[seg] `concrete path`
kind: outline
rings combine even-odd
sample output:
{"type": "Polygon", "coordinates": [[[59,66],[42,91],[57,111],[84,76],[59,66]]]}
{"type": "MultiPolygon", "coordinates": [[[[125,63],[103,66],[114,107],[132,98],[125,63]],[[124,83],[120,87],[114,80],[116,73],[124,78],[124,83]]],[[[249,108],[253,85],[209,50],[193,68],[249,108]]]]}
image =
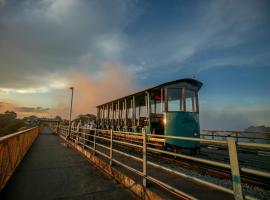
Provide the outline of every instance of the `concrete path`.
{"type": "Polygon", "coordinates": [[[129,191],[125,189],[88,162],[83,156],[71,149],[66,147],[61,139],[57,135],[53,135],[49,128],[44,128],[23,160],[16,170],[9,182],[0,194],[0,199],[28,200],[32,199],[36,200],[49,199],[77,199],[81,200],[86,199],[133,199],[134,197],[129,191]]]}

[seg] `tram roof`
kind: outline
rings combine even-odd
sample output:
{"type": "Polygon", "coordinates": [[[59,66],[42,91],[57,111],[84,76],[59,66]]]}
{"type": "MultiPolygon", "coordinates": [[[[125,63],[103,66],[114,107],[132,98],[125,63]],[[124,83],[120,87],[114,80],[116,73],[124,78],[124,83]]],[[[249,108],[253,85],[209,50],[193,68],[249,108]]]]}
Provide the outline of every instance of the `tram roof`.
{"type": "Polygon", "coordinates": [[[198,87],[198,91],[200,89],[203,84],[199,81],[191,78],[186,78],[184,79],[180,79],[172,81],[157,85],[153,87],[138,91],[139,92],[134,92],[128,95],[124,96],[120,98],[115,99],[99,105],[95,107],[98,107],[103,106],[109,103],[110,103],[127,98],[132,96],[137,95],[141,93],[146,93],[144,92],[149,91],[161,88],[165,86],[167,86],[179,83],[185,82],[195,86],[198,87]]]}

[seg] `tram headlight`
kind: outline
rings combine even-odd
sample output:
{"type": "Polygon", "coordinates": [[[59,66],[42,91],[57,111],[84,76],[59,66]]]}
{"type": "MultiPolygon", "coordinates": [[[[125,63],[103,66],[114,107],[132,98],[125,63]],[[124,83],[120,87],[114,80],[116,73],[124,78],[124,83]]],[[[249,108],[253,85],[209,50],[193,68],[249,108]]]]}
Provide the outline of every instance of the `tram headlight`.
{"type": "Polygon", "coordinates": [[[166,125],[166,118],[164,118],[163,121],[164,125],[166,125]]]}

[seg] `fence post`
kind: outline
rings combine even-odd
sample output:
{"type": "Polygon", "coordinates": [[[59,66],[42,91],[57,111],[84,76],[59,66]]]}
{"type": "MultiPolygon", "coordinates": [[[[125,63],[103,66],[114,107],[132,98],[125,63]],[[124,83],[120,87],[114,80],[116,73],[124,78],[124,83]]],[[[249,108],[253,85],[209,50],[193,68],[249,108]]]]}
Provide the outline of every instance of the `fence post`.
{"type": "Polygon", "coordinates": [[[238,136],[239,138],[239,133],[241,132],[237,132],[235,133],[236,137],[236,142],[240,141],[239,140],[238,136]]]}
{"type": "Polygon", "coordinates": [[[95,128],[93,140],[94,144],[94,150],[93,155],[95,155],[96,147],[96,128],[95,128]]]}
{"type": "Polygon", "coordinates": [[[112,148],[113,150],[113,131],[114,130],[110,129],[110,166],[112,166],[112,161],[113,153],[112,148]]]}
{"type": "Polygon", "coordinates": [[[227,138],[229,154],[231,170],[233,185],[234,194],[234,198],[237,200],[243,200],[243,196],[241,182],[239,166],[238,158],[237,153],[236,142],[235,138],[229,137],[227,138]]]}
{"type": "Polygon", "coordinates": [[[143,129],[143,186],[146,187],[147,185],[147,151],[146,136],[146,132],[144,128],[143,129]]]}
{"type": "Polygon", "coordinates": [[[84,133],[83,144],[83,148],[85,148],[86,142],[86,137],[87,129],[88,128],[84,127],[84,133]]]}

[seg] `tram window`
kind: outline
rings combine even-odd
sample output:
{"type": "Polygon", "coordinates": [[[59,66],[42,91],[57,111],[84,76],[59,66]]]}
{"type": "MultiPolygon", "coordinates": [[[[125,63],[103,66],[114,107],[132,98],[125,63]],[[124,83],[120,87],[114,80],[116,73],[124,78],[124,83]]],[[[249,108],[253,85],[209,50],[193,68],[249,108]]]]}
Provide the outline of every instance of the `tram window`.
{"type": "Polygon", "coordinates": [[[141,110],[140,117],[147,117],[147,110],[146,106],[141,106],[141,110]]]}
{"type": "Polygon", "coordinates": [[[161,114],[162,113],[161,108],[161,104],[160,100],[156,100],[152,102],[151,107],[151,113],[161,114]]]}
{"type": "Polygon", "coordinates": [[[154,100],[151,104],[151,113],[155,113],[155,105],[154,100]]]}
{"type": "Polygon", "coordinates": [[[132,107],[128,109],[128,118],[131,119],[133,118],[133,111],[132,107]]]}
{"type": "Polygon", "coordinates": [[[158,101],[156,103],[156,113],[158,114],[162,114],[163,113],[161,109],[161,103],[162,102],[158,101]]]}
{"type": "Polygon", "coordinates": [[[167,96],[168,102],[168,111],[181,111],[181,107],[182,91],[179,87],[179,89],[175,89],[169,88],[167,93],[168,97],[167,96]]]}
{"type": "Polygon", "coordinates": [[[121,112],[121,119],[123,119],[124,121],[125,117],[125,109],[123,107],[120,112],[121,112]]]}
{"type": "Polygon", "coordinates": [[[186,100],[185,98],[186,104],[186,112],[195,112],[197,111],[196,106],[196,95],[195,91],[186,89],[186,95],[185,93],[186,100]]]}
{"type": "Polygon", "coordinates": [[[109,110],[109,119],[112,119],[113,117],[113,111],[111,107],[109,110]]]}

